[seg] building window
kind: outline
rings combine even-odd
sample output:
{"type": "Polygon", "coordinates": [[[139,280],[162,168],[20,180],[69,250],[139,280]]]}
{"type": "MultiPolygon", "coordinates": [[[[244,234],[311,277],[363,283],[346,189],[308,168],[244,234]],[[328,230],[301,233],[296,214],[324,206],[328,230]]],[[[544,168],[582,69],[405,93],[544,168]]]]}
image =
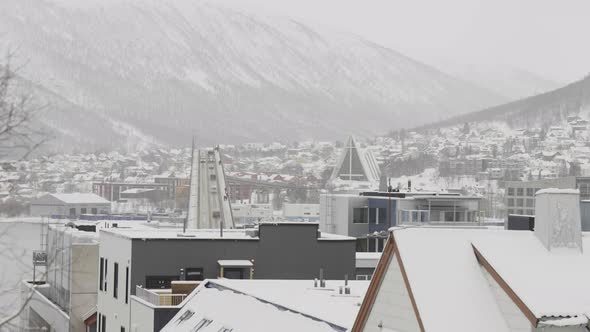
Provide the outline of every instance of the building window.
{"type": "Polygon", "coordinates": [[[516,206],[519,207],[523,207],[524,205],[524,199],[522,198],[517,198],[516,201],[516,206]]]}
{"type": "Polygon", "coordinates": [[[377,243],[378,239],[376,238],[369,238],[368,241],[369,246],[368,251],[369,252],[376,252],[377,250],[377,243]]]}
{"type": "Polygon", "coordinates": [[[387,239],[382,238],[379,238],[378,241],[378,246],[377,251],[379,252],[383,252],[385,241],[387,239]]]}
{"type": "Polygon", "coordinates": [[[531,197],[534,196],[534,189],[532,188],[528,188],[526,189],[527,195],[527,196],[531,197]]]}
{"type": "Polygon", "coordinates": [[[368,248],[368,239],[366,238],[357,238],[356,243],[356,251],[359,252],[367,252],[368,248]]]}
{"type": "Polygon", "coordinates": [[[508,188],[508,196],[514,196],[514,188],[508,188]]]}
{"type": "Polygon", "coordinates": [[[514,206],[514,198],[508,198],[507,203],[507,205],[511,207],[514,206]]]}
{"type": "Polygon", "coordinates": [[[104,291],[107,292],[108,278],[108,259],[105,259],[104,268],[104,291]]]}
{"type": "Polygon", "coordinates": [[[186,268],[185,272],[186,274],[185,279],[187,280],[200,281],[204,280],[204,272],[203,268],[186,268]]]}
{"type": "Polygon", "coordinates": [[[76,209],[74,208],[70,208],[69,211],[69,216],[72,217],[76,215],[76,209]]]}
{"type": "Polygon", "coordinates": [[[167,289],[171,288],[171,282],[177,280],[179,280],[179,275],[174,275],[176,276],[146,276],[146,288],[151,289],[167,289]]]}
{"type": "Polygon", "coordinates": [[[98,313],[97,327],[97,331],[101,332],[99,331],[101,331],[101,324],[102,326],[101,321],[102,317],[101,313],[98,313]]]}
{"type": "Polygon", "coordinates": [[[368,209],[369,213],[369,223],[374,224],[378,223],[377,222],[377,209],[375,208],[370,208],[368,209]]]}
{"type": "Polygon", "coordinates": [[[126,305],[128,303],[129,289],[129,267],[126,267],[126,271],[125,286],[125,301],[126,305]]]}
{"type": "Polygon", "coordinates": [[[524,188],[517,188],[517,196],[524,196],[524,188]]]}
{"type": "Polygon", "coordinates": [[[444,214],[444,221],[447,222],[453,222],[454,220],[454,212],[450,211],[445,211],[444,214]]]}
{"type": "Polygon", "coordinates": [[[103,313],[102,318],[101,326],[102,332],[106,332],[106,317],[103,313]]]}
{"type": "Polygon", "coordinates": [[[81,208],[80,213],[82,214],[86,214],[87,212],[87,208],[81,208]]]}
{"type": "Polygon", "coordinates": [[[378,222],[376,223],[381,224],[385,224],[386,222],[387,215],[386,210],[385,208],[378,208],[378,216],[377,218],[378,222]]]}
{"type": "Polygon", "coordinates": [[[119,274],[118,263],[115,262],[114,265],[114,273],[113,290],[113,294],[114,298],[118,298],[118,280],[119,274]]]}
{"type": "Polygon", "coordinates": [[[368,223],[367,208],[353,208],[353,223],[368,223]]]}
{"type": "Polygon", "coordinates": [[[97,214],[98,213],[97,208],[91,208],[91,213],[93,214],[97,214]]]}
{"type": "Polygon", "coordinates": [[[121,326],[120,332],[125,332],[125,327],[121,326]]]}
{"type": "Polygon", "coordinates": [[[526,207],[534,207],[534,199],[528,198],[526,200],[526,207]]]}
{"type": "Polygon", "coordinates": [[[102,291],[104,286],[103,284],[104,282],[104,258],[101,257],[100,259],[100,263],[99,280],[99,290],[102,291]]]}

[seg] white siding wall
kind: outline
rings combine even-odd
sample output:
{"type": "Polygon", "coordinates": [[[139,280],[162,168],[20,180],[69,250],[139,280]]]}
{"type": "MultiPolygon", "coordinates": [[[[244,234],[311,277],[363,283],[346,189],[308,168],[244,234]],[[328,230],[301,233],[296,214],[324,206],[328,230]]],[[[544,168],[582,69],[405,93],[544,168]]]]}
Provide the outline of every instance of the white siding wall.
{"type": "Polygon", "coordinates": [[[405,285],[401,271],[398,263],[396,257],[392,255],[391,261],[387,270],[371,311],[365,325],[364,331],[369,332],[378,332],[391,331],[406,332],[421,331],[411,303],[410,297],[405,285]],[[379,325],[383,326],[380,329],[379,325]]]}
{"type": "Polygon", "coordinates": [[[133,332],[154,331],[154,307],[143,301],[134,296],[134,297],[130,299],[131,311],[131,328],[128,332],[133,332]]]}
{"type": "Polygon", "coordinates": [[[131,271],[131,239],[120,237],[101,231],[100,233],[99,258],[98,267],[100,275],[100,257],[108,259],[108,266],[106,279],[107,281],[107,292],[98,290],[98,312],[106,316],[106,331],[111,332],[117,332],[121,331],[121,327],[125,327],[125,331],[130,331],[129,327],[130,317],[130,304],[125,304],[125,270],[128,265],[131,271]],[[114,298],[113,294],[114,284],[114,263],[119,263],[119,277],[118,298],[114,298]]]}

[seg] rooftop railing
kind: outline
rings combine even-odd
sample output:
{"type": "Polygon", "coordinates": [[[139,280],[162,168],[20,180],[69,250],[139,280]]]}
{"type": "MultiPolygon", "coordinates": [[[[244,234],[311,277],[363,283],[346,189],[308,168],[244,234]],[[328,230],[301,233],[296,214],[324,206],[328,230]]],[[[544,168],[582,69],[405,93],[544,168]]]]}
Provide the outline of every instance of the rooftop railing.
{"type": "Polygon", "coordinates": [[[175,306],[180,304],[187,296],[187,294],[172,294],[169,289],[163,290],[158,290],[146,289],[140,286],[136,286],[136,296],[149,303],[155,306],[175,306]]]}

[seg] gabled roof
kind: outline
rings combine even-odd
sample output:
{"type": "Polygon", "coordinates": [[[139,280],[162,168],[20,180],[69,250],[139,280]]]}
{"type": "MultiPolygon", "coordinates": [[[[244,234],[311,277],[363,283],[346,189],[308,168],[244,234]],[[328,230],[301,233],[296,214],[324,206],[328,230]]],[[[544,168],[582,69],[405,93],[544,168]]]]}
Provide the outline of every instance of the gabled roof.
{"type": "Polygon", "coordinates": [[[350,328],[358,311],[360,301],[368,285],[367,281],[351,281],[351,295],[338,295],[338,286],[343,285],[344,281],[327,281],[326,288],[313,288],[313,280],[250,280],[218,279],[205,281],[187,298],[183,307],[161,331],[165,332],[174,331],[193,331],[198,324],[205,324],[198,332],[218,332],[222,328],[230,328],[234,331],[270,332],[279,331],[299,331],[322,332],[345,331],[350,328]]]}
{"type": "MultiPolygon", "coordinates": [[[[533,327],[542,326],[578,326],[587,324],[590,313],[590,284],[587,279],[590,274],[590,254],[573,251],[548,251],[532,232],[485,229],[453,229],[421,227],[393,229],[352,331],[376,330],[374,326],[365,326],[372,312],[385,318],[383,312],[394,314],[397,308],[389,307],[395,302],[376,301],[377,295],[388,287],[383,281],[392,279],[384,277],[397,265],[392,263],[397,260],[403,275],[408,296],[412,302],[414,314],[422,331],[509,331],[510,322],[497,292],[517,307],[516,312],[533,327]]],[[[590,236],[584,233],[583,242],[586,249],[590,244],[590,236]]]]}
{"type": "Polygon", "coordinates": [[[374,156],[370,150],[362,149],[359,146],[354,137],[350,136],[344,146],[341,154],[331,176],[330,181],[332,181],[339,178],[343,180],[378,182],[380,177],[380,171],[379,166],[374,156]]]}
{"type": "Polygon", "coordinates": [[[66,204],[110,204],[110,202],[102,197],[92,193],[72,193],[68,194],[48,194],[38,199],[41,200],[53,198],[66,204]]]}

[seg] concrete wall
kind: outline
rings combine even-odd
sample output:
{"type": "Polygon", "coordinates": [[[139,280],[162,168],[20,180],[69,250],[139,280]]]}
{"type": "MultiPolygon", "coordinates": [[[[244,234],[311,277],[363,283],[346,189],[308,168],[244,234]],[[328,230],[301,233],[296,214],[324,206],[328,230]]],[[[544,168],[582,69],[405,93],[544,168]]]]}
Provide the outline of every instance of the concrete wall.
{"type": "Polygon", "coordinates": [[[134,296],[129,299],[130,305],[131,327],[130,332],[139,331],[154,331],[154,306],[134,296]]]}
{"type": "Polygon", "coordinates": [[[98,244],[73,244],[71,248],[71,259],[72,263],[71,268],[70,297],[70,332],[85,332],[84,315],[96,306],[97,300],[98,267],[96,263],[98,260],[98,244]]]}

